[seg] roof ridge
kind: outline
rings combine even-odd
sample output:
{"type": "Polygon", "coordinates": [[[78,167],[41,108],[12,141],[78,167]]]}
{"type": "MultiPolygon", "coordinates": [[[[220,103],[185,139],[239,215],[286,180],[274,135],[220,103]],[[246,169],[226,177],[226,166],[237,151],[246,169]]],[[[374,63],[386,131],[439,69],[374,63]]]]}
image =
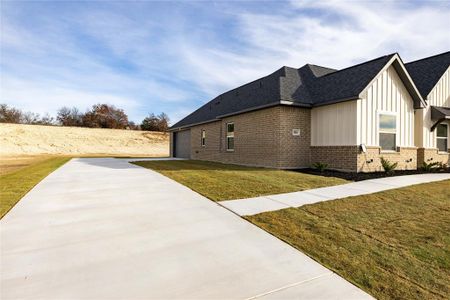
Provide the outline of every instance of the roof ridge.
{"type": "Polygon", "coordinates": [[[307,63],[305,66],[307,65],[308,66],[313,66],[322,68],[332,70],[338,71],[338,69],[327,67],[322,66],[314,64],[307,63]]]}
{"type": "Polygon", "coordinates": [[[425,60],[446,54],[449,54],[450,52],[450,51],[446,51],[446,52],[441,53],[427,57],[412,61],[409,62],[404,65],[407,65],[413,63],[415,63],[420,61],[425,60]]]}
{"type": "Polygon", "coordinates": [[[234,91],[243,87],[251,84],[268,77],[274,74],[287,67],[288,66],[283,66],[273,72],[265,76],[263,76],[259,78],[246,83],[239,86],[223,92],[218,95],[212,99],[209,101],[211,101],[227,93],[234,91]]]}
{"type": "Polygon", "coordinates": [[[378,57],[374,59],[373,59],[357,64],[341,69],[337,70],[336,72],[330,73],[320,77],[321,78],[323,78],[331,75],[336,74],[342,71],[343,71],[356,67],[372,62],[376,61],[377,60],[391,56],[398,55],[398,53],[396,52],[394,53],[393,53],[378,57]]]}

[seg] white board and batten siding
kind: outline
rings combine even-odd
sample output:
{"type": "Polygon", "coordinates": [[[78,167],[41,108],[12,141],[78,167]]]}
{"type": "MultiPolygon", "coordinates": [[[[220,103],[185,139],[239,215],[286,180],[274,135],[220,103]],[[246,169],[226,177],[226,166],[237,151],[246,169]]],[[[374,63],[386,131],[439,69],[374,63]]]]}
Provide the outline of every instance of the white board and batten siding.
{"type": "Polygon", "coordinates": [[[317,107],[312,109],[311,114],[311,142],[312,146],[336,146],[357,145],[357,131],[356,127],[357,119],[357,101],[348,101],[335,104],[317,107]]]}
{"type": "MultiPolygon", "coordinates": [[[[426,98],[427,102],[427,107],[424,109],[418,110],[416,114],[416,127],[417,145],[418,147],[433,148],[437,148],[436,141],[436,129],[432,133],[430,130],[431,126],[435,123],[431,120],[431,106],[450,107],[450,66],[429,94],[426,98]]],[[[449,138],[448,143],[450,148],[450,129],[449,132],[449,138]]],[[[446,122],[450,125],[449,121],[446,122]]]]}
{"type": "Polygon", "coordinates": [[[379,121],[378,123],[379,114],[385,113],[395,115],[397,124],[396,128],[397,132],[396,139],[396,145],[402,147],[414,147],[414,104],[413,100],[393,66],[391,66],[383,71],[360,96],[362,98],[357,101],[358,118],[357,123],[357,144],[364,144],[368,146],[379,146],[379,121]]]}
{"type": "Polygon", "coordinates": [[[379,113],[384,113],[395,114],[397,117],[397,146],[408,147],[414,147],[414,104],[411,97],[393,66],[390,66],[380,73],[366,89],[362,93],[359,100],[350,101],[319,107],[312,109],[312,146],[319,146],[357,145],[364,144],[368,146],[379,146],[378,129],[378,117],[379,113]]]}

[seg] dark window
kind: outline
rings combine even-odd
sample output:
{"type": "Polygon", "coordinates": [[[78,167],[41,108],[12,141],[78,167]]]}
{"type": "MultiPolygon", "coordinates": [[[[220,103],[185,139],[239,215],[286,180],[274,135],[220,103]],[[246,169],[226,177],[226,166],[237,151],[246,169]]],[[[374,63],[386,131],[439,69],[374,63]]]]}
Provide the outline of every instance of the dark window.
{"type": "Polygon", "coordinates": [[[437,139],[436,137],[437,148],[438,148],[440,152],[448,152],[448,125],[446,124],[439,124],[437,127],[437,139]]]}
{"type": "Polygon", "coordinates": [[[379,143],[382,150],[388,150],[395,151],[396,149],[396,135],[391,133],[380,133],[379,137],[380,141],[379,143]]]}
{"type": "Polygon", "coordinates": [[[226,124],[227,130],[226,134],[227,144],[227,151],[234,151],[234,123],[228,123],[226,124]]]}
{"type": "Polygon", "coordinates": [[[204,130],[202,130],[201,135],[201,145],[203,148],[206,144],[206,131],[204,130]]]}

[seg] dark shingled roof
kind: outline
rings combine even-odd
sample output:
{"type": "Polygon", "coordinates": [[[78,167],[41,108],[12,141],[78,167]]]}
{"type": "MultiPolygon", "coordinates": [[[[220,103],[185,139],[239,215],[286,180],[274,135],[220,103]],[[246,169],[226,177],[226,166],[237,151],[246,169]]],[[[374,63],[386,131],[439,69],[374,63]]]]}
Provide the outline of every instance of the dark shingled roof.
{"type": "Polygon", "coordinates": [[[243,110],[270,105],[277,101],[280,101],[280,92],[281,78],[285,76],[287,67],[282,67],[282,68],[267,76],[251,82],[237,88],[224,93],[218,96],[195,111],[171,127],[174,128],[181,127],[194,124],[206,122],[213,120],[220,116],[243,110]]]}
{"type": "Polygon", "coordinates": [[[441,54],[430,57],[407,63],[405,65],[408,71],[416,85],[421,94],[423,98],[426,98],[433,88],[437,83],[444,73],[448,68],[450,64],[450,51],[441,54]]]}
{"type": "Polygon", "coordinates": [[[341,100],[356,98],[370,82],[381,70],[395,54],[391,54],[360,64],[325,75],[314,81],[312,85],[312,99],[314,99],[313,105],[320,105],[332,103],[341,100]]]}
{"type": "Polygon", "coordinates": [[[298,69],[287,67],[283,67],[269,75],[224,93],[215,98],[172,126],[171,129],[185,127],[218,119],[224,116],[265,107],[278,105],[287,100],[293,105],[307,107],[319,106],[357,98],[362,91],[370,82],[396,54],[391,54],[344,69],[339,70],[308,64],[298,69]]]}

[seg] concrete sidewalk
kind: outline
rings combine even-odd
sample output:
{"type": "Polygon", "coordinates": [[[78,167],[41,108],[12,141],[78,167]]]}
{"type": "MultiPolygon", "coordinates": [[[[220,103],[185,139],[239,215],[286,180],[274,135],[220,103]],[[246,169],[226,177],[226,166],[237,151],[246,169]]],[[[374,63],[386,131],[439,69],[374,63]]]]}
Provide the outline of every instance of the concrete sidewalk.
{"type": "Polygon", "coordinates": [[[356,182],[336,186],[306,190],[306,191],[297,192],[273,195],[244,199],[240,199],[227,201],[221,201],[220,204],[232,211],[241,216],[250,215],[292,207],[299,207],[303,205],[348,197],[374,193],[408,186],[418,184],[450,179],[450,173],[431,173],[429,174],[424,174],[400,176],[375,179],[356,182]]]}
{"type": "Polygon", "coordinates": [[[186,187],[156,172],[130,164],[124,159],[94,159],[85,158],[72,160],[51,174],[28,193],[1,221],[0,299],[256,299],[371,299],[369,295],[292,247],[186,187]]]}

